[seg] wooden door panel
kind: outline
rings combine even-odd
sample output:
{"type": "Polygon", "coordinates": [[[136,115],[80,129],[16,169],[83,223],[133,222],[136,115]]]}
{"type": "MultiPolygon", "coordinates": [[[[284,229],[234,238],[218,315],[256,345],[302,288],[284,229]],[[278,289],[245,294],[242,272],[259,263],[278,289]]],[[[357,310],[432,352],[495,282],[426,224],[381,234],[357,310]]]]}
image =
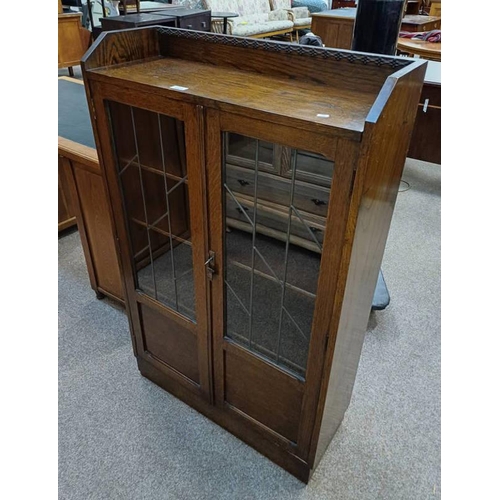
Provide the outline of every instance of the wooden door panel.
{"type": "Polygon", "coordinates": [[[73,169],[81,212],[82,222],[85,226],[85,230],[91,255],[98,286],[120,299],[123,295],[122,281],[116,253],[114,237],[107,199],[101,175],[91,172],[77,162],[73,162],[73,169]]]}
{"type": "MultiPolygon", "coordinates": [[[[331,288],[335,283],[332,267],[321,260],[322,249],[328,236],[330,245],[336,240],[336,258],[340,258],[343,241],[344,212],[332,226],[339,231],[328,235],[321,231],[320,236],[303,212],[305,182],[298,180],[298,156],[310,153],[325,163],[325,170],[318,172],[323,180],[329,176],[334,191],[342,189],[341,203],[348,195],[353,173],[353,161],[345,163],[342,150],[336,163],[337,140],[328,145],[309,131],[306,138],[284,128],[279,135],[280,146],[290,148],[292,156],[290,178],[280,180],[280,187],[275,196],[258,161],[259,138],[268,142],[273,126],[267,123],[246,119],[244,124],[229,114],[207,110],[207,171],[209,187],[210,225],[210,247],[215,251],[217,272],[213,277],[212,296],[215,401],[218,407],[263,433],[278,446],[283,446],[298,457],[306,457],[315,413],[314,402],[319,389],[318,374],[323,361],[324,350],[334,298],[331,288]],[[221,159],[227,148],[227,133],[235,133],[247,138],[246,129],[250,130],[253,143],[246,139],[247,157],[255,157],[253,170],[248,164],[245,170],[228,165],[232,158],[221,159]],[[266,216],[269,208],[265,204],[273,204],[273,210],[280,213],[282,221],[279,227],[266,216]],[[236,169],[244,182],[234,182],[236,169]],[[320,298],[319,282],[327,294],[320,298]],[[308,238],[310,247],[299,244],[308,238]],[[235,213],[241,224],[234,224],[235,213]],[[251,184],[253,189],[240,193],[251,184]]],[[[322,218],[315,214],[308,216],[322,220],[321,229],[332,206],[337,207],[339,196],[322,183],[307,185],[307,199],[324,199],[322,218]]]]}
{"type": "Polygon", "coordinates": [[[224,401],[233,408],[238,410],[250,418],[255,420],[293,443],[297,443],[303,391],[303,384],[293,377],[276,369],[264,361],[252,357],[239,348],[230,348],[224,350],[224,401]]]}
{"type": "Polygon", "coordinates": [[[100,98],[95,103],[98,118],[103,122],[98,129],[104,157],[105,171],[116,221],[123,263],[127,295],[127,304],[136,346],[136,353],[172,379],[206,399],[211,399],[209,370],[207,288],[204,262],[207,254],[205,221],[204,184],[202,171],[203,159],[197,148],[185,145],[202,143],[200,136],[200,116],[198,108],[144,93],[139,98],[114,86],[97,84],[95,89],[100,98]]]}
{"type": "Polygon", "coordinates": [[[150,308],[141,303],[140,309],[142,324],[143,339],[145,352],[148,352],[158,360],[175,370],[197,384],[200,382],[198,362],[198,355],[196,333],[192,328],[188,328],[180,322],[168,318],[163,314],[150,308]]]}

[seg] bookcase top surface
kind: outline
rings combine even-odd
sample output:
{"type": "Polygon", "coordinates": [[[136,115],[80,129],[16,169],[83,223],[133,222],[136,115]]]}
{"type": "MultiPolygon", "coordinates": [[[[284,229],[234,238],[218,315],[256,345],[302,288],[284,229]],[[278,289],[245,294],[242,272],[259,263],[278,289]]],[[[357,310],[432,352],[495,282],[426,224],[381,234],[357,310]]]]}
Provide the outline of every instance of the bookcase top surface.
{"type": "Polygon", "coordinates": [[[84,77],[129,87],[142,92],[158,93],[166,97],[204,106],[212,106],[225,111],[276,121],[298,128],[310,126],[318,132],[361,140],[366,121],[373,121],[381,112],[399,76],[413,71],[424,63],[406,58],[306,46],[281,42],[259,40],[172,28],[151,27],[103,33],[83,58],[82,65],[84,77]]]}
{"type": "Polygon", "coordinates": [[[305,121],[359,132],[363,131],[365,119],[376,97],[373,93],[349,88],[341,89],[305,81],[298,81],[272,76],[253,73],[238,69],[166,57],[160,57],[153,60],[145,61],[95,70],[95,73],[126,82],[132,82],[150,87],[152,91],[160,89],[172,92],[172,98],[180,98],[179,94],[184,94],[181,99],[186,100],[189,95],[197,104],[201,98],[208,106],[212,101],[305,121]]]}

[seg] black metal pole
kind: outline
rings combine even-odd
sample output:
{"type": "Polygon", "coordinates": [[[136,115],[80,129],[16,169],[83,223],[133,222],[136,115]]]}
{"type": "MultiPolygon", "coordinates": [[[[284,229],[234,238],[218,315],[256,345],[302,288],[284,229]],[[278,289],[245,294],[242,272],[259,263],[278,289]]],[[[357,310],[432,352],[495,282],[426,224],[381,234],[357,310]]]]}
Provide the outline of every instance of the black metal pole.
{"type": "Polygon", "coordinates": [[[354,30],[352,49],[358,51],[390,55],[395,55],[396,52],[397,40],[400,29],[405,4],[405,0],[358,0],[357,11],[354,30]]]}

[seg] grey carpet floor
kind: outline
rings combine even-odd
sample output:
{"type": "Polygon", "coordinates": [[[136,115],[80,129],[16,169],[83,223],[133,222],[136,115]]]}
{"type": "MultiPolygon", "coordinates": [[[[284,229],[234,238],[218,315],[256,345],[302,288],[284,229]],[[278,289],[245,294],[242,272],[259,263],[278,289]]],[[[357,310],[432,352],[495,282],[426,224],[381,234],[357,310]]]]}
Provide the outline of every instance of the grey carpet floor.
{"type": "Polygon", "coordinates": [[[78,232],[71,232],[59,238],[59,486],[61,499],[182,499],[296,500],[435,499],[440,497],[440,166],[409,160],[403,177],[412,187],[399,195],[383,264],[384,275],[391,295],[390,308],[371,315],[351,404],[340,428],[307,487],[258,453],[139,374],[130,344],[127,319],[124,312],[107,300],[98,301],[90,287],[78,232]]]}

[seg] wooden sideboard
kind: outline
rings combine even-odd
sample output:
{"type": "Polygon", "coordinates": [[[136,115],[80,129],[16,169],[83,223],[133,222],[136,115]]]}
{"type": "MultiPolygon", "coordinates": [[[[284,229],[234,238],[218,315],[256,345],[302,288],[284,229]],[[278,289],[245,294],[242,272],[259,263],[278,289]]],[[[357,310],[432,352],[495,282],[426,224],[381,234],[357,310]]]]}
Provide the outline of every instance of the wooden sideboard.
{"type": "Polygon", "coordinates": [[[79,65],[82,57],[90,44],[91,32],[82,27],[81,23],[82,13],[58,14],[58,68],[69,68],[70,75],[74,74],[71,67],[79,65]]]}
{"type": "Polygon", "coordinates": [[[107,32],[87,53],[82,66],[106,186],[115,224],[133,347],[142,374],[232,432],[306,483],[338,429],[349,403],[427,63],[417,60],[355,53],[170,28],[156,27],[107,32]]]}
{"type": "Polygon", "coordinates": [[[116,247],[115,234],[109,202],[102,178],[102,174],[98,158],[82,80],[65,77],[59,77],[59,127],[58,136],[59,200],[59,231],[77,223],[87,267],[90,283],[98,298],[106,296],[124,304],[123,288],[116,247]]]}
{"type": "Polygon", "coordinates": [[[354,24],[356,16],[356,8],[344,8],[328,10],[316,13],[312,13],[312,18],[311,31],[322,39],[324,45],[327,47],[343,49],[351,49],[354,29],[354,24]]]}

